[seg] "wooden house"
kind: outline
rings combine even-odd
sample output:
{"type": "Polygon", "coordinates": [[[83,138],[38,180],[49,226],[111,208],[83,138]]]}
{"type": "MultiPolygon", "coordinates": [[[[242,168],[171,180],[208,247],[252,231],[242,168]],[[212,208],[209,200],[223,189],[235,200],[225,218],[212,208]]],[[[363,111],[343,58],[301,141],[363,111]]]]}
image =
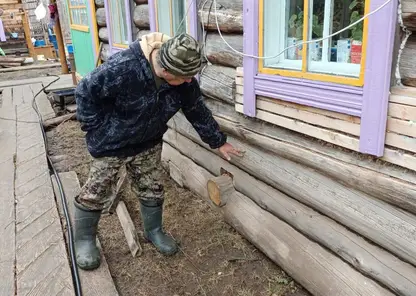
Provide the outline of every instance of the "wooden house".
{"type": "MultiPolygon", "coordinates": [[[[416,70],[414,63],[416,52],[416,37],[410,34],[415,27],[416,4],[411,0],[314,1],[310,0],[182,0],[138,0],[134,1],[95,0],[99,41],[104,43],[102,55],[103,61],[146,32],[158,30],[171,34],[185,30],[204,43],[204,56],[209,61],[198,77],[205,101],[232,144],[245,151],[244,157],[226,161],[206,146],[180,112],[174,117],[164,138],[163,161],[177,183],[212,201],[224,215],[224,219],[314,295],[319,296],[348,295],[416,295],[416,70]],[[367,18],[350,29],[328,39],[321,39],[348,26],[368,14],[367,18]],[[179,28],[180,19],[185,19],[186,28],[179,28]]],[[[74,47],[81,46],[73,36],[74,47]]]]}
{"type": "Polygon", "coordinates": [[[0,5],[1,13],[0,18],[2,22],[2,31],[4,31],[5,39],[7,40],[0,40],[0,46],[6,54],[12,54],[27,53],[28,49],[26,43],[25,35],[24,26],[25,17],[23,3],[19,0],[1,0],[0,5]]]}

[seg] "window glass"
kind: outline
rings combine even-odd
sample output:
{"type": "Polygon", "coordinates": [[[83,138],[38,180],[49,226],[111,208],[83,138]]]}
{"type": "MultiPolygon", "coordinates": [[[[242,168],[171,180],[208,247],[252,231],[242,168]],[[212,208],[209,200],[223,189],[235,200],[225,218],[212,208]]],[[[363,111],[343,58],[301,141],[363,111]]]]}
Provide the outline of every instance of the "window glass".
{"type": "Polygon", "coordinates": [[[111,24],[112,28],[111,27],[112,40],[113,44],[117,44],[128,45],[129,43],[127,22],[126,13],[125,0],[109,0],[111,24]]]}
{"type": "Polygon", "coordinates": [[[184,19],[186,14],[187,6],[187,0],[156,0],[157,10],[157,25],[158,31],[166,34],[172,36],[188,31],[188,24],[187,19],[184,19]]]}
{"type": "Polygon", "coordinates": [[[88,26],[89,26],[88,21],[87,9],[86,5],[85,0],[70,0],[69,5],[70,3],[69,9],[71,16],[71,24],[77,25],[88,26]]]}
{"type": "Polygon", "coordinates": [[[186,4],[186,0],[173,0],[172,3],[173,31],[173,35],[175,35],[188,32],[187,31],[187,19],[184,19],[186,14],[186,8],[187,10],[186,4]]]}
{"type": "MultiPolygon", "coordinates": [[[[329,39],[314,43],[309,45],[308,60],[308,71],[313,72],[351,76],[358,76],[360,71],[362,47],[363,27],[363,21],[350,29],[329,39]]],[[[364,0],[314,0],[310,10],[311,14],[308,40],[318,39],[336,32],[346,27],[361,18],[364,14],[364,0]]]]}
{"type": "Polygon", "coordinates": [[[157,25],[158,31],[168,35],[170,36],[172,34],[171,30],[170,9],[170,0],[158,0],[156,1],[157,7],[157,20],[158,24],[157,25]]]}
{"type": "MultiPolygon", "coordinates": [[[[275,56],[289,46],[299,44],[303,39],[303,24],[304,4],[304,0],[282,0],[278,1],[272,0],[264,0],[264,52],[264,56],[275,56]]],[[[301,46],[291,48],[281,55],[273,59],[268,59],[264,61],[264,66],[278,68],[300,70],[302,66],[302,46],[301,46]]]]}
{"type": "Polygon", "coordinates": [[[310,43],[307,45],[308,51],[304,61],[304,47],[300,42],[310,40],[317,40],[340,30],[361,18],[364,14],[365,6],[365,0],[307,0],[309,7],[304,7],[304,0],[263,0],[263,33],[263,52],[263,56],[275,56],[289,46],[299,44],[285,51],[285,53],[275,58],[263,60],[263,67],[301,71],[303,66],[303,71],[314,73],[320,73],[344,76],[359,77],[362,57],[363,21],[350,29],[329,39],[310,43]],[[308,36],[303,36],[304,26],[308,26],[308,36]],[[305,25],[304,14],[308,10],[308,18],[305,25]]]}

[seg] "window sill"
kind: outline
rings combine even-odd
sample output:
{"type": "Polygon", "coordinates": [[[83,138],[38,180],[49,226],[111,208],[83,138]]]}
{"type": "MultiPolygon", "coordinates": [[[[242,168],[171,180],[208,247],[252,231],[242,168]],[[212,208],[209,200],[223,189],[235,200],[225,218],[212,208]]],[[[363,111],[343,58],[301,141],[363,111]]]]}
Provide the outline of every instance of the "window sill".
{"type": "Polygon", "coordinates": [[[73,30],[89,33],[89,27],[84,25],[71,24],[70,27],[73,30]]]}
{"type": "Polygon", "coordinates": [[[363,98],[363,88],[316,81],[273,75],[258,74],[254,78],[254,86],[255,94],[263,96],[314,107],[360,117],[361,113],[363,98]]]}
{"type": "Polygon", "coordinates": [[[112,44],[113,48],[127,49],[129,46],[128,44],[124,44],[114,43],[112,44]]]}
{"type": "MultiPolygon", "coordinates": [[[[358,79],[359,77],[361,66],[360,64],[347,63],[331,62],[311,61],[307,74],[327,74],[339,79],[341,75],[346,78],[353,78],[358,79]]],[[[278,63],[266,64],[263,69],[270,69],[278,71],[280,70],[284,70],[301,71],[302,67],[302,60],[291,60],[285,59],[278,63]]]]}

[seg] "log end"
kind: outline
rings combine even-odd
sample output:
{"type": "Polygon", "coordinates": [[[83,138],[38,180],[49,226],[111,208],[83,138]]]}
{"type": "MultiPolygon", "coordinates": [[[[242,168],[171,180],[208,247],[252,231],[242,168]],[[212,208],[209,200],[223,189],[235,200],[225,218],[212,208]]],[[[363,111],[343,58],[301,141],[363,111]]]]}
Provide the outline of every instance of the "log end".
{"type": "Polygon", "coordinates": [[[210,198],[210,199],[216,206],[221,207],[226,205],[227,200],[231,194],[235,191],[231,176],[227,175],[221,175],[223,176],[216,177],[209,180],[208,179],[207,186],[208,194],[210,198]]]}

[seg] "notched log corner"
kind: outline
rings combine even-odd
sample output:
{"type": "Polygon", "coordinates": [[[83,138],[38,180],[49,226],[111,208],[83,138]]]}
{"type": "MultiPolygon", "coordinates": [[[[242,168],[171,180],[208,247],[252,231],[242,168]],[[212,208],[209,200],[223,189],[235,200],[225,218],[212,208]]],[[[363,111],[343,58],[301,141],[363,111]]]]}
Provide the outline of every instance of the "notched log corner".
{"type": "Polygon", "coordinates": [[[216,206],[221,207],[225,206],[229,197],[235,192],[235,188],[234,188],[232,176],[226,173],[226,174],[208,180],[207,184],[207,188],[210,199],[216,206]]]}

